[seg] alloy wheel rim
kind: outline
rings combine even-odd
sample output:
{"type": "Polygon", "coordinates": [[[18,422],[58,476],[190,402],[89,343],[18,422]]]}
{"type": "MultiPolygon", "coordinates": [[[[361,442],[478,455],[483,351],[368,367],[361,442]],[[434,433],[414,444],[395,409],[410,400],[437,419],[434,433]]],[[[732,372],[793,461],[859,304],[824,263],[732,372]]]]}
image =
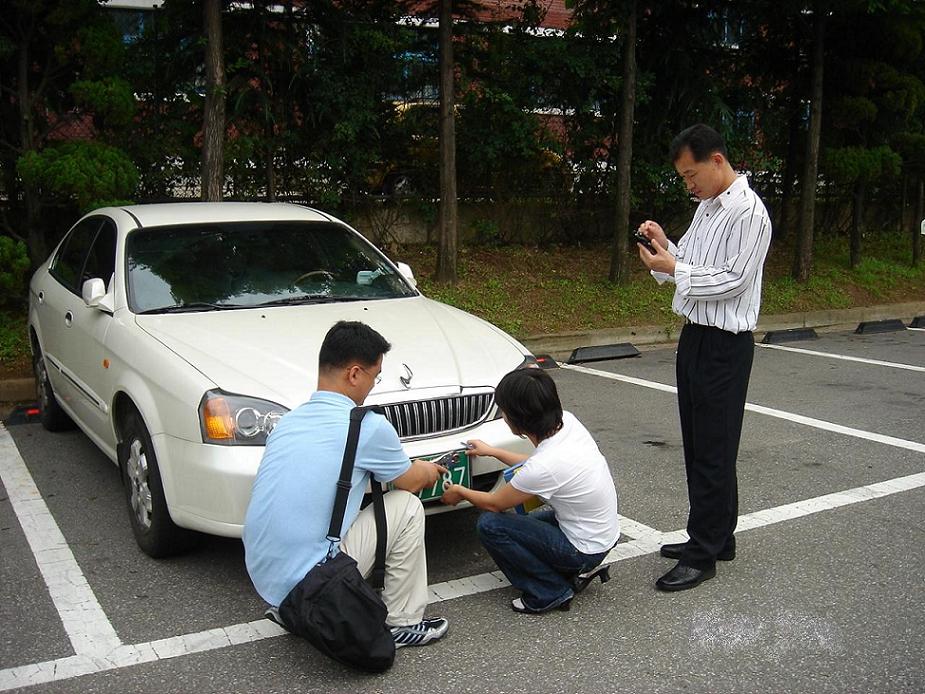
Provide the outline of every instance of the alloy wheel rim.
{"type": "Polygon", "coordinates": [[[146,530],[151,527],[152,502],[149,484],[149,472],[147,459],[141,441],[134,438],[129,448],[129,454],[126,464],[127,477],[130,487],[130,504],[136,520],[139,526],[146,530]]]}

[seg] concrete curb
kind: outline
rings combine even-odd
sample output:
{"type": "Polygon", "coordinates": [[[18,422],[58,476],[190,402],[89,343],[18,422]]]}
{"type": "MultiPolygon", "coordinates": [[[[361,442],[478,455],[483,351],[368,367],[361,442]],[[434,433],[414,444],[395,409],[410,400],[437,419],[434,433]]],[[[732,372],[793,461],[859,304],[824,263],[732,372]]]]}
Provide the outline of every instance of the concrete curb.
{"type": "Polygon", "coordinates": [[[0,380],[0,403],[34,402],[36,399],[36,391],[34,378],[29,377],[0,380]]]}
{"type": "MultiPolygon", "coordinates": [[[[521,339],[522,343],[535,354],[548,354],[559,360],[566,360],[573,350],[578,347],[630,342],[636,346],[651,345],[675,342],[683,324],[679,319],[665,326],[633,326],[608,329],[581,331],[532,336],[521,339]]],[[[762,316],[755,334],[756,340],[760,340],[766,332],[773,330],[785,330],[793,328],[812,328],[822,331],[854,328],[859,322],[899,318],[908,324],[916,315],[925,315],[925,301],[845,309],[762,316]]],[[[0,380],[0,403],[19,403],[36,401],[35,379],[29,377],[0,380]]]]}
{"type": "MultiPolygon", "coordinates": [[[[855,328],[859,322],[899,318],[906,324],[925,311],[925,301],[842,309],[761,316],[754,336],[759,342],[767,331],[797,328],[813,328],[820,332],[855,328]]],[[[630,342],[637,346],[676,342],[683,322],[679,319],[663,326],[636,326],[532,336],[521,339],[522,343],[535,354],[548,354],[559,360],[568,359],[573,349],[578,347],[630,342]]]]}

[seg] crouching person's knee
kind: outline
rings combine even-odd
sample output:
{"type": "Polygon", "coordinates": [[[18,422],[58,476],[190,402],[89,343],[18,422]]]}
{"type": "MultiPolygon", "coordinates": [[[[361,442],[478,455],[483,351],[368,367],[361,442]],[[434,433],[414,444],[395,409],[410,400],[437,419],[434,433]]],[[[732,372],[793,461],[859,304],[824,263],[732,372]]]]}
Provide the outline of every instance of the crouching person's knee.
{"type": "Polygon", "coordinates": [[[477,523],[477,531],[480,538],[491,537],[495,537],[503,533],[504,523],[503,514],[494,512],[483,512],[479,517],[477,523]]]}
{"type": "Polygon", "coordinates": [[[404,490],[396,489],[385,495],[387,513],[394,514],[399,523],[393,525],[418,532],[423,536],[425,517],[424,509],[420,498],[416,495],[404,490]]]}

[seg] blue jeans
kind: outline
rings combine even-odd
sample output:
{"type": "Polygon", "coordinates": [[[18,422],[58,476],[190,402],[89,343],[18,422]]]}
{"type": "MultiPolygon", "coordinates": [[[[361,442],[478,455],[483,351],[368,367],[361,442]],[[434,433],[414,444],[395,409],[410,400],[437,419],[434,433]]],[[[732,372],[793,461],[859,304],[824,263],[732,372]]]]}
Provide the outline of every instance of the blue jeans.
{"type": "Polygon", "coordinates": [[[599,565],[608,553],[584,554],[574,547],[559,528],[554,512],[550,509],[542,509],[527,515],[487,512],[480,515],[477,526],[480,541],[512,585],[522,591],[522,600],[528,608],[538,610],[550,609],[574,596],[571,579],[577,574],[588,571],[599,565]]]}

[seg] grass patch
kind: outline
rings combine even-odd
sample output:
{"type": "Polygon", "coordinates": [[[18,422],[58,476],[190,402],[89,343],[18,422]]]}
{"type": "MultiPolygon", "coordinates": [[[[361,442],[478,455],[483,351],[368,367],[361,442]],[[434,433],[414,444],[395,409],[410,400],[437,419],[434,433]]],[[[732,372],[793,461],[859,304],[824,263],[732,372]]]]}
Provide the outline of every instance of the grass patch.
{"type": "Polygon", "coordinates": [[[0,311],[0,374],[12,374],[21,375],[31,373],[31,355],[28,337],[27,316],[25,312],[20,313],[8,311],[0,311]]]}
{"type": "MultiPolygon", "coordinates": [[[[592,329],[646,325],[668,328],[677,321],[670,308],[674,285],[657,285],[634,257],[631,261],[632,275],[628,284],[620,286],[607,282],[610,259],[610,246],[533,248],[520,246],[466,247],[460,251],[460,281],[454,288],[432,282],[437,249],[430,247],[408,247],[396,256],[414,267],[422,291],[430,297],[474,313],[518,337],[592,329]]],[[[908,236],[886,233],[866,238],[859,266],[849,269],[847,238],[822,236],[816,240],[812,275],[806,284],[797,283],[790,276],[794,248],[788,243],[774,242],[764,272],[762,311],[763,315],[849,308],[867,305],[925,300],[925,265],[912,267],[908,236]]]]}

